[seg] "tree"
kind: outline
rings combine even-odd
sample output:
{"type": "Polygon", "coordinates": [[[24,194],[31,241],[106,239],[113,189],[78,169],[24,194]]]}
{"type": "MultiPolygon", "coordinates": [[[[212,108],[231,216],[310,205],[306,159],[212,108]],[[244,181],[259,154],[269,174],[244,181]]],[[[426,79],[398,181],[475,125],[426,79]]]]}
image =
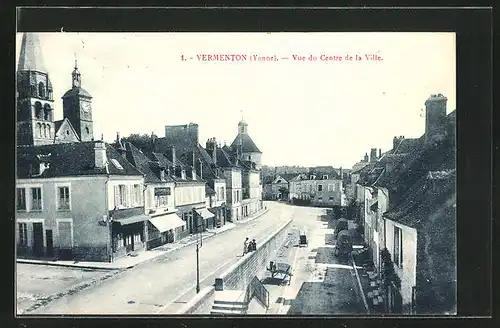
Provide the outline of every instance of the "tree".
{"type": "Polygon", "coordinates": [[[145,134],[132,134],[128,137],[122,138],[122,142],[129,142],[139,149],[149,151],[153,150],[152,149],[152,139],[151,135],[145,134]]]}

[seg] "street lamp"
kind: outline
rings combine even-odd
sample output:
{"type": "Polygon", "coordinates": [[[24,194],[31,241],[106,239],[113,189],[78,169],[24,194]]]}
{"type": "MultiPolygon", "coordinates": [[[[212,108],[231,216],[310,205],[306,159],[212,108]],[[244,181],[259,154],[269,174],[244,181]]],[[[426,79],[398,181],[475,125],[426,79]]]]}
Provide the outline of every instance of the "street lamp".
{"type": "Polygon", "coordinates": [[[199,219],[197,216],[197,227],[198,233],[197,233],[196,252],[196,272],[197,274],[196,293],[199,293],[200,289],[199,276],[199,250],[202,246],[202,235],[200,230],[199,219]]]}

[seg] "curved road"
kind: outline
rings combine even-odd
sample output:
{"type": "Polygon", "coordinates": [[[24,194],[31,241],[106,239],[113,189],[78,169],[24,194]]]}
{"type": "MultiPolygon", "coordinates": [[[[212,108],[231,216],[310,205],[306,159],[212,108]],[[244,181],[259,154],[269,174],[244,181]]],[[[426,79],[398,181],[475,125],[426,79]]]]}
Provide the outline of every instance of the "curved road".
{"type": "MultiPolygon", "coordinates": [[[[148,262],[141,264],[97,285],[90,287],[72,295],[65,296],[29,313],[32,314],[166,314],[173,313],[195,294],[196,276],[196,245],[190,245],[166,254],[148,262]]],[[[257,243],[272,234],[286,221],[293,219],[296,207],[285,204],[266,202],[269,211],[260,217],[249,222],[240,224],[232,229],[203,241],[203,246],[200,250],[200,285],[202,289],[207,286],[213,285],[215,276],[223,272],[238,260],[242,253],[244,237],[255,238],[257,243]]]]}

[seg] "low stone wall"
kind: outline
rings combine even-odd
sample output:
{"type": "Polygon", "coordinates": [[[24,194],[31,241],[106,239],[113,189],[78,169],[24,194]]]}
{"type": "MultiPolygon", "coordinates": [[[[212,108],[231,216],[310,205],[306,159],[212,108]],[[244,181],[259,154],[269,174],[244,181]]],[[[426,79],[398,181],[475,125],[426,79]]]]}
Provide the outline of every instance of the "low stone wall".
{"type": "Polygon", "coordinates": [[[257,250],[247,254],[217,278],[215,280],[215,286],[211,286],[201,290],[199,294],[178,311],[179,314],[209,314],[213,301],[214,292],[217,290],[245,290],[253,277],[258,276],[265,268],[268,264],[269,259],[271,259],[279,249],[286,239],[293,220],[290,220],[282,225],[273,235],[262,241],[261,246],[257,245],[257,250]]]}
{"type": "Polygon", "coordinates": [[[262,242],[261,246],[258,246],[256,251],[249,253],[246,255],[215,280],[215,290],[223,290],[227,289],[232,290],[245,290],[252,278],[260,273],[268,264],[268,260],[273,257],[274,253],[277,252],[286,239],[292,221],[290,220],[279,228],[277,232],[266,240],[262,242]]]}

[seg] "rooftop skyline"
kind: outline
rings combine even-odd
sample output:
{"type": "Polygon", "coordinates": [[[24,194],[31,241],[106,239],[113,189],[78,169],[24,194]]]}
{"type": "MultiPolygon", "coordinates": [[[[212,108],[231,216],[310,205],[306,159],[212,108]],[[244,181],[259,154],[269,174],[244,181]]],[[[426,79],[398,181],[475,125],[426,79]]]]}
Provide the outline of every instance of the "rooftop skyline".
{"type": "MultiPolygon", "coordinates": [[[[134,33],[39,33],[42,56],[54,90],[54,120],[62,119],[62,96],[71,86],[71,73],[77,58],[83,86],[93,97],[94,136],[112,143],[118,131],[123,138],[133,133],[164,135],[164,126],[196,122],[199,126],[199,140],[203,147],[211,136],[230,145],[237,134],[237,125],[243,116],[248,125],[248,133],[263,154],[263,165],[275,166],[280,165],[351,167],[373,148],[390,150],[394,136],[419,137],[424,133],[424,102],[431,94],[442,93],[448,98],[447,114],[455,109],[455,33],[134,33]],[[280,60],[276,62],[220,62],[199,60],[197,55],[220,54],[275,55],[279,58],[295,55],[353,55],[358,54],[379,54],[384,61],[338,62],[280,60]],[[181,55],[194,59],[182,61],[181,55]]],[[[22,34],[17,33],[16,43],[18,63],[22,34]]]]}

